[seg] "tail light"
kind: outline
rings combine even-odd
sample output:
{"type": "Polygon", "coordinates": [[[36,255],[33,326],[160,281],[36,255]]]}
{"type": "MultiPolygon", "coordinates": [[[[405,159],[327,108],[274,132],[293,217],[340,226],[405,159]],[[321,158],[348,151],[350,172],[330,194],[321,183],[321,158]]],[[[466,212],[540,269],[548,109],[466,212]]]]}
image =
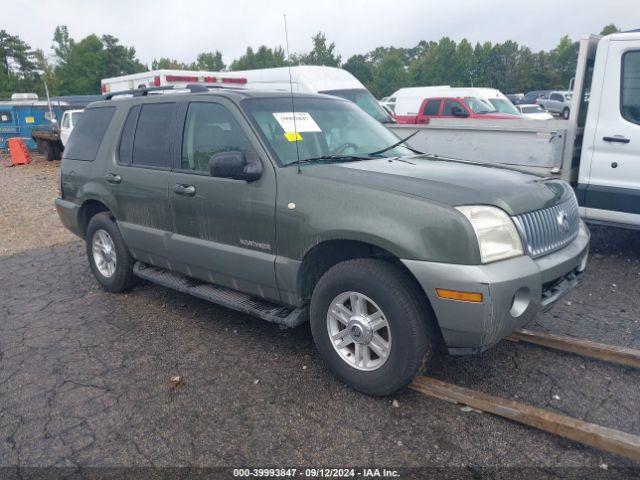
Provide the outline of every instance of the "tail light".
{"type": "Polygon", "coordinates": [[[101,90],[103,94],[106,94],[107,92],[107,87],[104,83],[101,87],[101,90]]]}
{"type": "Polygon", "coordinates": [[[161,86],[161,80],[160,76],[156,76],[158,75],[154,76],[153,83],[154,86],[157,87],[161,86]]]}

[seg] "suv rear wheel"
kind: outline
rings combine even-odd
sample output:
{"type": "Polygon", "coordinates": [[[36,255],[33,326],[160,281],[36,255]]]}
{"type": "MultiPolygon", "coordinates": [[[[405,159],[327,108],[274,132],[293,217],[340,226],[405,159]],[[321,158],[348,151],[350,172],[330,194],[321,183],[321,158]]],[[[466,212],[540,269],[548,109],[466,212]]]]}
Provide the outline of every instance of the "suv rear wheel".
{"type": "Polygon", "coordinates": [[[562,112],[562,118],[565,119],[569,119],[570,113],[570,109],[567,107],[565,107],[562,112]]]}
{"type": "Polygon", "coordinates": [[[350,387],[371,395],[388,395],[406,386],[426,365],[437,338],[434,320],[424,294],[408,275],[399,268],[385,261],[373,259],[355,259],[342,262],[329,269],[319,281],[314,290],[311,302],[311,328],[315,344],[321,356],[331,370],[350,387]]]}
{"type": "Polygon", "coordinates": [[[117,225],[108,212],[102,212],[93,216],[88,225],[85,238],[87,255],[93,275],[103,288],[112,292],[122,292],[130,289],[135,283],[136,278],[133,274],[133,268],[134,260],[131,256],[125,244],[117,225]]]}

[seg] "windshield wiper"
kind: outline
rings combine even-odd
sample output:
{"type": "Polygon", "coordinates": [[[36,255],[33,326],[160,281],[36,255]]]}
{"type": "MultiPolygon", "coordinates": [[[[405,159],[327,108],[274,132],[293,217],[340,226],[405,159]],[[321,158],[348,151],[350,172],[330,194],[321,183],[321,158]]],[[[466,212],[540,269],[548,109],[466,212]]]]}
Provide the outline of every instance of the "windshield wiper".
{"type": "Polygon", "coordinates": [[[344,162],[353,161],[357,161],[368,160],[372,159],[371,156],[355,155],[349,155],[337,154],[335,155],[325,155],[303,159],[287,164],[286,166],[326,161],[346,161],[344,162]]]}
{"type": "MultiPolygon", "coordinates": [[[[393,144],[383,149],[373,152],[367,154],[371,156],[379,155],[399,146],[406,142],[409,139],[416,135],[420,131],[415,131],[415,132],[393,144]]],[[[406,148],[413,152],[417,154],[424,154],[424,152],[421,152],[405,144],[405,148],[406,148]]]]}

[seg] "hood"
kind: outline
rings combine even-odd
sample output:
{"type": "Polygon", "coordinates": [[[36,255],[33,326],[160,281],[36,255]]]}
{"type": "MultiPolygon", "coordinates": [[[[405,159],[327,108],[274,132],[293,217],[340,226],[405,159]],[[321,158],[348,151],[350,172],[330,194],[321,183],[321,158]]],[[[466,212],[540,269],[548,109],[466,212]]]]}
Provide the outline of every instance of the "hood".
{"type": "Polygon", "coordinates": [[[401,161],[390,159],[380,159],[330,164],[312,164],[304,166],[304,174],[316,177],[334,180],[350,185],[397,192],[427,199],[452,206],[480,204],[497,206],[511,215],[515,215],[555,205],[570,194],[570,187],[563,181],[522,172],[511,168],[495,165],[485,165],[424,155],[413,157],[407,157],[401,161]]]}

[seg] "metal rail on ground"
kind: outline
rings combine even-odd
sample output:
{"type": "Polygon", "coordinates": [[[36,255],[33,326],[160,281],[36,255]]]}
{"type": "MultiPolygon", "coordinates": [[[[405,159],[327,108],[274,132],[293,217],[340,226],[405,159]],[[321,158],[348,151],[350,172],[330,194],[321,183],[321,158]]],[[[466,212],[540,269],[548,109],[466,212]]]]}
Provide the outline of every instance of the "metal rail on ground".
{"type": "Polygon", "coordinates": [[[601,360],[622,365],[640,368],[640,350],[625,347],[613,346],[587,340],[541,332],[522,329],[514,332],[505,339],[516,342],[525,342],[601,360]]]}
{"type": "MultiPolygon", "coordinates": [[[[410,388],[424,395],[467,406],[505,418],[615,454],[640,462],[640,436],[580,420],[548,410],[532,406],[524,403],[493,396],[428,377],[423,376],[415,378],[410,388]]],[[[603,344],[587,340],[552,334],[527,330],[517,330],[506,339],[515,342],[525,342],[622,365],[640,368],[640,350],[603,344]]]]}

